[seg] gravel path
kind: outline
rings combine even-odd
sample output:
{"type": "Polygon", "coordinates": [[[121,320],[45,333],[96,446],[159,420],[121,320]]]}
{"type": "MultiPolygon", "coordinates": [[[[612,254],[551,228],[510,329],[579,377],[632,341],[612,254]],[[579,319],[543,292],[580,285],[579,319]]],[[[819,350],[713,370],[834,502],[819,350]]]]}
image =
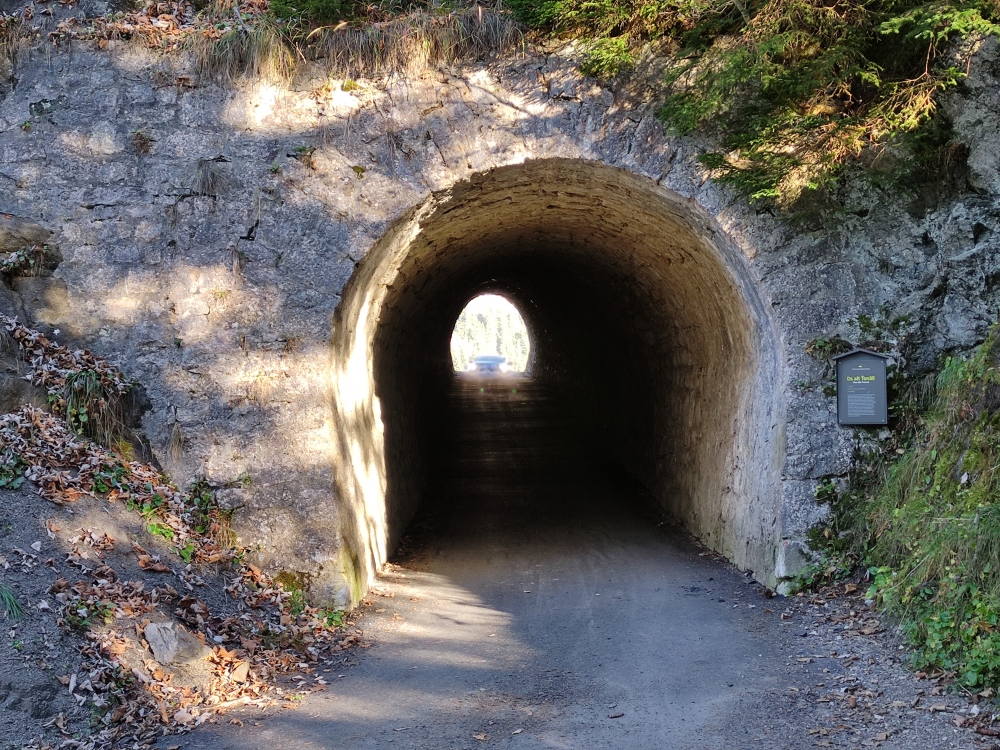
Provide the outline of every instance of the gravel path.
{"type": "Polygon", "coordinates": [[[490,383],[456,392],[450,434],[442,434],[436,501],[416,524],[399,562],[388,570],[366,604],[362,625],[374,646],[326,668],[331,688],[277,714],[234,714],[236,723],[208,725],[186,738],[184,747],[210,749],[295,747],[360,748],[688,748],[700,750],[874,746],[912,750],[993,747],[988,725],[992,706],[949,691],[946,680],[919,679],[903,666],[904,652],[856,591],[832,590],[813,597],[778,598],[650,516],[634,486],[596,473],[573,443],[573,424],[560,422],[555,402],[529,385],[490,383]]]}

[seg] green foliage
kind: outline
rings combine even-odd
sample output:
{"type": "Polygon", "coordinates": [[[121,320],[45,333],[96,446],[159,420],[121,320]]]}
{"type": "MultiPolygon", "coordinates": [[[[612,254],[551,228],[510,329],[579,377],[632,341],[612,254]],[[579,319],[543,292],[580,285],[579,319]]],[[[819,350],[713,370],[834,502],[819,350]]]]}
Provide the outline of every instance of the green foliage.
{"type": "Polygon", "coordinates": [[[81,607],[75,610],[68,606],[63,616],[68,626],[83,633],[99,622],[109,626],[113,621],[116,608],[114,604],[109,601],[102,601],[91,607],[81,607]]]}
{"type": "Polygon", "coordinates": [[[6,463],[0,464],[0,488],[7,489],[17,489],[24,483],[24,471],[27,466],[16,456],[9,459],[6,463]]]}
{"type": "Polygon", "coordinates": [[[559,35],[573,34],[584,39],[584,71],[605,78],[630,65],[641,46],[659,38],[674,49],[667,79],[669,90],[659,115],[676,134],[703,131],[716,137],[720,147],[700,157],[716,178],[749,198],[790,206],[803,197],[832,189],[845,163],[865,151],[893,144],[912,151],[921,148],[914,141],[925,128],[932,127],[938,93],[957,84],[965,75],[959,67],[943,60],[942,50],[950,41],[997,33],[997,8],[991,0],[770,0],[749,4],[732,0],[510,0],[511,8],[525,24],[559,35]]]}
{"type": "Polygon", "coordinates": [[[148,534],[155,536],[159,536],[168,541],[173,541],[174,535],[173,529],[160,523],[154,522],[147,524],[146,530],[148,534]]]}
{"type": "Polygon", "coordinates": [[[864,503],[854,503],[852,526],[857,548],[865,548],[874,580],[869,594],[898,616],[914,649],[917,666],[954,670],[962,683],[970,687],[1000,684],[1000,634],[997,630],[1000,604],[1000,480],[995,469],[1000,462],[1000,339],[997,326],[971,359],[949,358],[937,380],[937,395],[913,441],[864,503]]]}
{"type": "Polygon", "coordinates": [[[6,255],[0,262],[0,274],[8,277],[30,275],[37,275],[42,269],[51,252],[49,245],[39,244],[25,246],[6,255]]]}
{"type": "Polygon", "coordinates": [[[197,545],[193,542],[190,542],[183,547],[178,547],[176,551],[179,556],[183,559],[185,563],[190,563],[194,560],[194,555],[197,549],[197,545]]]}
{"type": "Polygon", "coordinates": [[[327,627],[340,627],[345,623],[346,615],[343,610],[325,609],[320,611],[319,616],[327,627]]]}
{"type": "Polygon", "coordinates": [[[818,337],[807,342],[805,349],[807,354],[816,359],[822,361],[828,361],[833,357],[848,352],[853,348],[850,343],[839,336],[831,337],[818,337]]]}
{"type": "Polygon", "coordinates": [[[610,79],[634,65],[635,60],[629,46],[627,39],[619,37],[610,39],[597,39],[587,45],[585,58],[581,65],[581,71],[586,75],[602,79],[610,79]]]}
{"type": "Polygon", "coordinates": [[[341,0],[271,0],[270,8],[276,17],[285,20],[301,17],[317,24],[330,24],[342,20],[355,14],[357,4],[349,1],[341,0]]]}

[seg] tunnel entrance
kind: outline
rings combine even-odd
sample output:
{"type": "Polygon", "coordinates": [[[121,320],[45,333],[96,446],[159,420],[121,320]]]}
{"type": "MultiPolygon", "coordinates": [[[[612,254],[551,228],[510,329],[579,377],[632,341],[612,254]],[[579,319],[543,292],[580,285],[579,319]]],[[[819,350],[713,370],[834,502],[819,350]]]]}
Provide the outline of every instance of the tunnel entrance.
{"type": "Polygon", "coordinates": [[[718,227],[699,207],[646,179],[615,168],[573,160],[543,160],[492,170],[434,196],[397,222],[357,269],[334,318],[332,380],[337,437],[335,459],[346,567],[361,587],[386,559],[431,489],[440,486],[440,456],[465,418],[476,418],[476,408],[466,404],[463,418],[454,417],[469,394],[457,383],[450,346],[452,327],[465,303],[482,293],[502,294],[520,309],[532,342],[529,394],[538,435],[565,423],[591,456],[625,474],[701,540],[766,582],[773,577],[780,495],[780,357],[776,334],[742,259],[718,227]]]}

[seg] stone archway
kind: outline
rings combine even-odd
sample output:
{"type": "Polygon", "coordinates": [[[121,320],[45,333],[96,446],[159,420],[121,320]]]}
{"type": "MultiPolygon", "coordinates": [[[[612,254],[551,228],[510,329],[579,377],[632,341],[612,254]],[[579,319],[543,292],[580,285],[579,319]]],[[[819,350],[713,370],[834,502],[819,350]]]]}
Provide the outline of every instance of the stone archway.
{"type": "Polygon", "coordinates": [[[773,584],[779,533],[782,405],[779,340],[742,259],[714,221],[693,203],[650,181],[617,168],[576,160],[551,159],[493,169],[434,196],[395,223],[356,270],[334,319],[332,381],[337,479],[344,558],[356,599],[395,545],[420,504],[427,478],[419,432],[452,370],[448,343],[455,317],[473,293],[501,292],[518,302],[538,350],[532,373],[570,390],[603,450],[698,538],[762,580],[773,584]]]}

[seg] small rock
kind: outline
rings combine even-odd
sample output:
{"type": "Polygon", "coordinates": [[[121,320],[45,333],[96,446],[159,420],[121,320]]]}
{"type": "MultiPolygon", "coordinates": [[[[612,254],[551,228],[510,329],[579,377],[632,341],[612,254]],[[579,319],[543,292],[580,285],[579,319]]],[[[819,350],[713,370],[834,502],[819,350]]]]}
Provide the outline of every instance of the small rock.
{"type": "Polygon", "coordinates": [[[206,658],[212,653],[210,649],[178,624],[171,622],[161,622],[148,624],[144,631],[144,636],[150,647],[156,660],[162,664],[189,664],[206,658]]]}
{"type": "Polygon", "coordinates": [[[240,683],[246,682],[248,678],[250,665],[248,662],[242,661],[231,673],[230,677],[233,682],[240,683]]]}

